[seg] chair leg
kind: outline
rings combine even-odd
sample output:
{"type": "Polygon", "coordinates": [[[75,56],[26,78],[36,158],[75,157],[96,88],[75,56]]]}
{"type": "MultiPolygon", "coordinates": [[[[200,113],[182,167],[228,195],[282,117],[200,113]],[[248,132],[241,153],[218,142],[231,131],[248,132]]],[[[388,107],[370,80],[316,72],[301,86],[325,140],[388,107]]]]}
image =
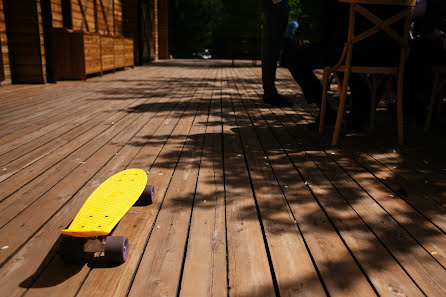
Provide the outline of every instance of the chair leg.
{"type": "Polygon", "coordinates": [[[439,80],[439,73],[437,72],[436,71],[435,75],[432,92],[429,105],[428,108],[428,112],[426,120],[425,119],[424,132],[427,133],[430,129],[430,125],[431,121],[437,93],[438,88],[437,88],[439,80]]]}
{"type": "Polygon", "coordinates": [[[342,88],[342,85],[341,80],[338,74],[337,73],[333,73],[334,76],[336,80],[338,92],[340,92],[342,88]]]}
{"type": "Polygon", "coordinates": [[[327,100],[327,96],[329,81],[329,72],[327,68],[324,68],[323,77],[323,85],[322,100],[321,105],[320,116],[319,133],[323,135],[324,128],[325,116],[327,100]]]}
{"type": "Polygon", "coordinates": [[[349,80],[350,72],[346,71],[342,85],[342,89],[340,95],[340,100],[338,110],[335,127],[333,136],[332,141],[332,145],[337,145],[338,143],[340,133],[341,129],[343,114],[347,97],[347,91],[349,80]]]}

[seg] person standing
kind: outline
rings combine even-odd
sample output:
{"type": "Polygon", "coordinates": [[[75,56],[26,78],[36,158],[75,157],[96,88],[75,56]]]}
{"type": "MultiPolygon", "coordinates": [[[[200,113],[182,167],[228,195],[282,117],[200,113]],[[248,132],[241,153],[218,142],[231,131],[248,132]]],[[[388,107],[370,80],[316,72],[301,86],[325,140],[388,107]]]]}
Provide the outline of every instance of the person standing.
{"type": "Polygon", "coordinates": [[[262,0],[265,18],[264,25],[264,38],[262,64],[262,81],[264,93],[263,99],[265,103],[278,106],[292,106],[292,104],[279,95],[275,85],[277,62],[280,55],[280,51],[283,41],[283,33],[288,22],[289,11],[288,0],[262,0]]]}
{"type": "MultiPolygon", "coordinates": [[[[289,70],[294,79],[300,87],[308,104],[315,103],[320,109],[322,98],[322,85],[319,79],[313,71],[315,69],[321,69],[327,66],[336,64],[342,52],[347,35],[348,23],[348,7],[344,4],[339,4],[337,0],[320,0],[316,2],[306,3],[314,16],[312,17],[311,24],[305,25],[302,21],[299,25],[313,30],[306,31],[301,28],[301,34],[311,37],[311,42],[300,44],[293,41],[297,28],[293,22],[289,23],[284,35],[286,41],[282,57],[282,62],[289,70]]],[[[325,121],[327,125],[334,124],[336,119],[336,111],[332,109],[328,104],[325,116],[325,121]]],[[[310,126],[315,129],[319,126],[319,117],[310,126]]]]}

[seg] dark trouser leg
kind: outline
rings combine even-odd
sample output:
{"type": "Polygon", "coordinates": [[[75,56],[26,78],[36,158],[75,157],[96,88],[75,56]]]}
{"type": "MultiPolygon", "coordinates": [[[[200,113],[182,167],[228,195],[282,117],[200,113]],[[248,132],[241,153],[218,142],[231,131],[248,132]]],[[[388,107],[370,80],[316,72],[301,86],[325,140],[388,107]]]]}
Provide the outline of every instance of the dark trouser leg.
{"type": "Polygon", "coordinates": [[[265,14],[264,33],[264,39],[262,63],[262,82],[265,96],[273,96],[277,94],[277,90],[275,84],[277,61],[279,57],[283,33],[288,20],[288,14],[289,10],[287,1],[282,1],[280,5],[274,5],[271,0],[263,0],[265,14]]]}
{"type": "Polygon", "coordinates": [[[290,72],[297,83],[298,83],[302,90],[305,98],[308,103],[315,103],[319,108],[321,107],[322,93],[322,86],[320,80],[316,76],[311,68],[307,67],[301,67],[294,65],[289,67],[290,72]]]}
{"type": "Polygon", "coordinates": [[[289,61],[288,68],[294,79],[298,83],[302,90],[305,98],[308,103],[314,103],[319,107],[321,106],[322,94],[322,86],[320,81],[314,73],[312,69],[321,68],[324,66],[324,52],[322,47],[317,44],[308,44],[289,51],[287,54],[287,61],[289,61]]]}

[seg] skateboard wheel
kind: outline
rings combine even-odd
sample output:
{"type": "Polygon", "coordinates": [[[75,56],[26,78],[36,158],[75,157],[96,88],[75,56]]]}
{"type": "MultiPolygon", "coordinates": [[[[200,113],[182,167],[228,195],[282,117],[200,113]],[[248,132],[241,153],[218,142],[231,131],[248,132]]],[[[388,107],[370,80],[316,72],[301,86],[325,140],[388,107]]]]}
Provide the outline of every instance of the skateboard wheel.
{"type": "Polygon", "coordinates": [[[149,205],[153,203],[155,199],[155,189],[153,185],[146,185],[146,186],[143,192],[138,201],[139,203],[137,204],[142,205],[149,205]]]}
{"type": "Polygon", "coordinates": [[[83,251],[83,246],[84,242],[83,238],[79,238],[68,236],[62,236],[61,247],[62,248],[61,253],[63,261],[67,264],[81,264],[85,263],[85,259],[83,251]]]}
{"type": "Polygon", "coordinates": [[[109,262],[116,263],[120,264],[125,262],[128,256],[129,245],[128,238],[124,236],[110,236],[106,237],[104,253],[106,258],[109,262]]]}

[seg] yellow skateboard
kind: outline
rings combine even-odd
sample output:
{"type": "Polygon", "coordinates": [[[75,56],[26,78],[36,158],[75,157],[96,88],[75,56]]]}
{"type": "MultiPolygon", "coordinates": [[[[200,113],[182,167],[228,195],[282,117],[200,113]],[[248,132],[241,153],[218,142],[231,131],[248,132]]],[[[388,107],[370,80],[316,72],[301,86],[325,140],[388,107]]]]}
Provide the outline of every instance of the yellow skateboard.
{"type": "Polygon", "coordinates": [[[62,255],[65,262],[72,263],[82,263],[93,257],[99,257],[104,253],[105,257],[109,262],[118,263],[123,263],[127,258],[129,245],[127,237],[121,236],[108,236],[121,219],[127,212],[137,201],[141,204],[149,204],[153,203],[155,194],[153,186],[147,184],[147,175],[142,169],[129,169],[118,173],[109,178],[105,181],[89,196],[80,210],[68,228],[61,231],[63,235],[62,246],[62,255]]]}

